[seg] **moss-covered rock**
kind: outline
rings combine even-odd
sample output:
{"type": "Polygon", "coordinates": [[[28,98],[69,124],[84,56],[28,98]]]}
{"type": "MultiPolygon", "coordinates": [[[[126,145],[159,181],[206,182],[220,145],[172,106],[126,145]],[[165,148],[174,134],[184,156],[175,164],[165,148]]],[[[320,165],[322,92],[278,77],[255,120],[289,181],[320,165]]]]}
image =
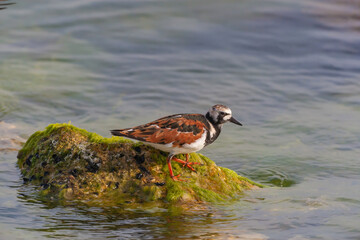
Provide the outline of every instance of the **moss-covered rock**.
{"type": "MultiPolygon", "coordinates": [[[[160,202],[165,203],[194,203],[213,202],[232,199],[247,189],[260,187],[262,186],[238,175],[234,171],[218,166],[212,161],[203,155],[194,153],[190,155],[191,161],[203,163],[195,166],[197,172],[193,172],[187,168],[183,168],[180,164],[173,162],[174,173],[181,173],[185,182],[175,182],[170,178],[166,161],[167,154],[146,145],[118,137],[106,138],[68,124],[51,124],[43,131],[38,131],[31,136],[18,154],[18,164],[25,182],[31,182],[41,187],[40,194],[45,197],[49,196],[61,199],[77,199],[109,205],[128,203],[160,202]]],[[[178,157],[184,159],[184,156],[178,157]]]]}

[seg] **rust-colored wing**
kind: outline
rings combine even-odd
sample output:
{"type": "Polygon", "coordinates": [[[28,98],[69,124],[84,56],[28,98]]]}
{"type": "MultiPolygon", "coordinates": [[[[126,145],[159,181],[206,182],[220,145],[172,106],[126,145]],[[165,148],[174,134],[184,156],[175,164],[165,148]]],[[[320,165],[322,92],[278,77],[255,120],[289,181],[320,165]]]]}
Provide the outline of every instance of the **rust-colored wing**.
{"type": "Polygon", "coordinates": [[[172,143],[172,146],[176,147],[180,147],[185,144],[190,144],[198,139],[203,135],[204,131],[208,130],[208,125],[207,121],[203,115],[199,114],[176,114],[159,119],[149,123],[132,128],[123,129],[117,130],[112,130],[111,133],[117,136],[122,136],[146,142],[154,143],[159,144],[168,144],[172,143]]]}

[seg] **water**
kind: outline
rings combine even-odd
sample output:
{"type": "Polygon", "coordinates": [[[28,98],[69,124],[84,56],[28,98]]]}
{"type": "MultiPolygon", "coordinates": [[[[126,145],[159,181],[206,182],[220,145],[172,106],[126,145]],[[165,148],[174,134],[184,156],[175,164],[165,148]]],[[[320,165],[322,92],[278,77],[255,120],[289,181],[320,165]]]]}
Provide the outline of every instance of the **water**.
{"type": "Polygon", "coordinates": [[[232,1],[228,0],[152,1],[78,0],[74,1],[34,0],[18,1],[0,13],[0,239],[45,239],[50,238],[73,239],[274,239],[360,239],[360,125],[360,8],[359,1],[333,0],[324,1],[256,0],[232,1]],[[228,124],[218,140],[201,152],[222,166],[230,168],[258,182],[274,186],[266,189],[246,192],[241,200],[217,205],[208,210],[180,213],[173,209],[128,209],[121,206],[110,208],[89,208],[75,203],[66,204],[40,199],[30,186],[24,186],[16,164],[16,151],[29,135],[51,123],[71,121],[76,126],[110,137],[108,129],[134,126],[170,114],[184,112],[204,112],[215,103],[228,104],[244,127],[228,124]]]}

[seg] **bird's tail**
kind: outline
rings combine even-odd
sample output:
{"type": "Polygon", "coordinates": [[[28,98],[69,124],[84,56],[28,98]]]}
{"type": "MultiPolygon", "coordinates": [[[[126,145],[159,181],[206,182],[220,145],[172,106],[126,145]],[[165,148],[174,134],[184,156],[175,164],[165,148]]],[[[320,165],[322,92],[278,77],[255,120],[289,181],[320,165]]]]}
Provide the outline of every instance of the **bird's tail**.
{"type": "Polygon", "coordinates": [[[126,131],[126,129],[121,129],[119,130],[110,130],[111,134],[115,136],[127,136],[127,134],[123,131],[126,131]]]}

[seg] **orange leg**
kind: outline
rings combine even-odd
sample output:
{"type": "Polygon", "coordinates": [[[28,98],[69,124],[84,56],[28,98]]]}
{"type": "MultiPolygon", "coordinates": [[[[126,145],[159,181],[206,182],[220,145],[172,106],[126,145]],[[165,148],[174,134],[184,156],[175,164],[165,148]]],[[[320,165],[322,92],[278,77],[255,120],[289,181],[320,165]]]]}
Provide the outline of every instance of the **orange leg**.
{"type": "Polygon", "coordinates": [[[170,176],[174,181],[185,181],[180,179],[179,178],[180,174],[179,174],[175,176],[174,176],[171,164],[171,160],[172,160],[174,156],[173,154],[169,154],[168,159],[167,157],[167,162],[169,170],[170,176]]]}

